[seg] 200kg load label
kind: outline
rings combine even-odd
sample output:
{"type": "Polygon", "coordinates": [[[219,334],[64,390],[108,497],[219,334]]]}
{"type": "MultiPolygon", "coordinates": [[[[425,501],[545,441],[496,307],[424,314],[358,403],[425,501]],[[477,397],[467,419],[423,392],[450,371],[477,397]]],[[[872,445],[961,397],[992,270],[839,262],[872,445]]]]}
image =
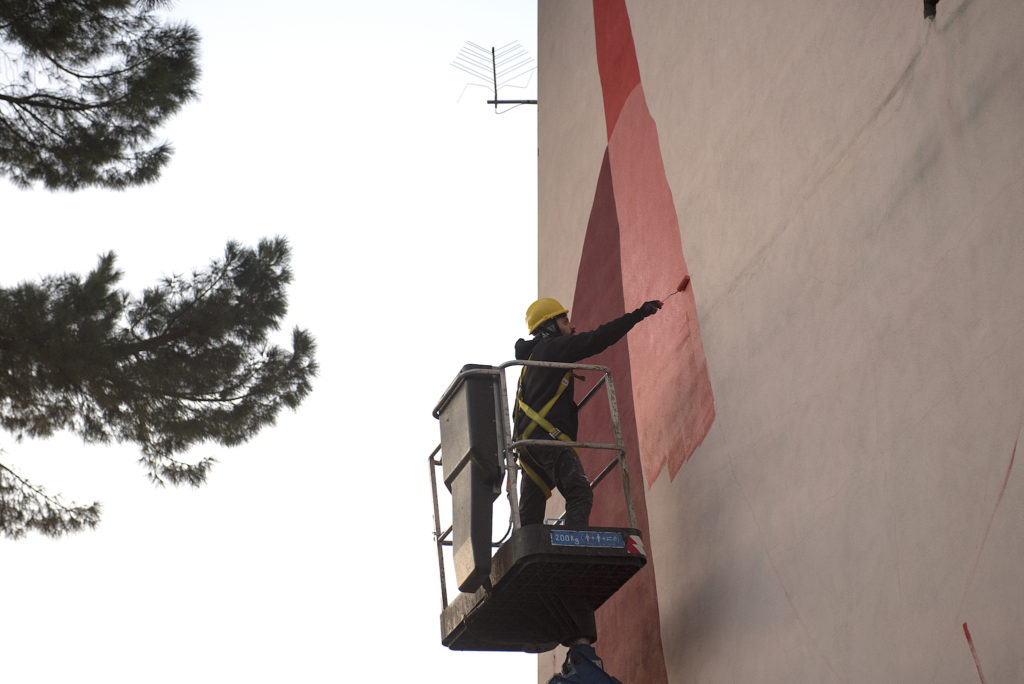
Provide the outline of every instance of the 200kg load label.
{"type": "Polygon", "coordinates": [[[551,533],[551,542],[553,546],[601,547],[610,548],[625,548],[625,543],[621,534],[613,532],[583,531],[553,531],[551,533]]]}

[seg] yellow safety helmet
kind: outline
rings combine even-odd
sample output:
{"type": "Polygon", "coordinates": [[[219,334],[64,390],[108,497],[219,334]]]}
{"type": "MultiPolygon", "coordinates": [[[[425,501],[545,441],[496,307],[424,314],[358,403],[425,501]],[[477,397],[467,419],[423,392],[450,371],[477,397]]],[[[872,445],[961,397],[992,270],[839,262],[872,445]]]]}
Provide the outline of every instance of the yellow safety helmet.
{"type": "Polygon", "coordinates": [[[556,300],[552,298],[542,298],[537,300],[528,307],[526,314],[526,322],[528,329],[531,334],[542,324],[547,321],[560,315],[567,314],[568,310],[564,307],[556,300]]]}

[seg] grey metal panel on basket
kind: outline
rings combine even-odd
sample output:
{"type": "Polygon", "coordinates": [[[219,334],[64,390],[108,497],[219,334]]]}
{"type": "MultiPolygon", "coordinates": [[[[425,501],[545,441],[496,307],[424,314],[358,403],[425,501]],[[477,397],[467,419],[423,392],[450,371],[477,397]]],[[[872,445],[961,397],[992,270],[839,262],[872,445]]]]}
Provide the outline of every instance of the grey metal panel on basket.
{"type": "Polygon", "coordinates": [[[459,589],[463,592],[473,592],[488,580],[490,569],[493,502],[499,493],[502,474],[502,457],[497,418],[498,377],[489,366],[470,365],[463,366],[462,371],[488,370],[493,372],[465,375],[439,412],[442,449],[442,468],[445,485],[452,492],[453,548],[454,568],[459,589]]]}

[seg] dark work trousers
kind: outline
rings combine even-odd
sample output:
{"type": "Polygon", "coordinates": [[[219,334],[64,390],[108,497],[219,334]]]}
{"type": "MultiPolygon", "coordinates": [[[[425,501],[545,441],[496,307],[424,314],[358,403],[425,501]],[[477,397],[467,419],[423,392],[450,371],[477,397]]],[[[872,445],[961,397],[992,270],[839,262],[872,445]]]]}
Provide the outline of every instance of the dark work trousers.
{"type": "MultiPolygon", "coordinates": [[[[587,527],[593,502],[593,494],[578,455],[572,447],[541,447],[531,446],[528,453],[544,469],[566,501],[565,526],[570,529],[583,529],[587,527]]],[[[537,524],[544,522],[546,500],[542,491],[525,472],[521,472],[520,519],[522,525],[537,524]]]]}

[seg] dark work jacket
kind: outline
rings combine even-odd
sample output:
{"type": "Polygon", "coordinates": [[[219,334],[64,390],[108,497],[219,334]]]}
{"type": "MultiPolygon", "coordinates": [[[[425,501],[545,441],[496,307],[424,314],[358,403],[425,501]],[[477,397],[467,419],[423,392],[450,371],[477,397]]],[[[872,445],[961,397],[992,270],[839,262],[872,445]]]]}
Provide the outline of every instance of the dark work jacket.
{"type": "MultiPolygon", "coordinates": [[[[515,345],[516,359],[553,362],[575,363],[599,353],[619,340],[644,317],[638,309],[602,325],[592,331],[573,335],[545,338],[519,339],[515,345]]],[[[566,369],[550,368],[524,367],[520,381],[521,395],[525,403],[537,412],[555,395],[565,374],[566,369]]],[[[570,376],[570,383],[545,417],[554,426],[576,441],[578,428],[577,406],[574,399],[574,380],[570,376]]],[[[514,411],[515,425],[515,438],[519,438],[532,421],[525,413],[519,410],[517,404],[514,411]]],[[[530,434],[529,439],[545,439],[551,436],[539,426],[530,434]]]]}

